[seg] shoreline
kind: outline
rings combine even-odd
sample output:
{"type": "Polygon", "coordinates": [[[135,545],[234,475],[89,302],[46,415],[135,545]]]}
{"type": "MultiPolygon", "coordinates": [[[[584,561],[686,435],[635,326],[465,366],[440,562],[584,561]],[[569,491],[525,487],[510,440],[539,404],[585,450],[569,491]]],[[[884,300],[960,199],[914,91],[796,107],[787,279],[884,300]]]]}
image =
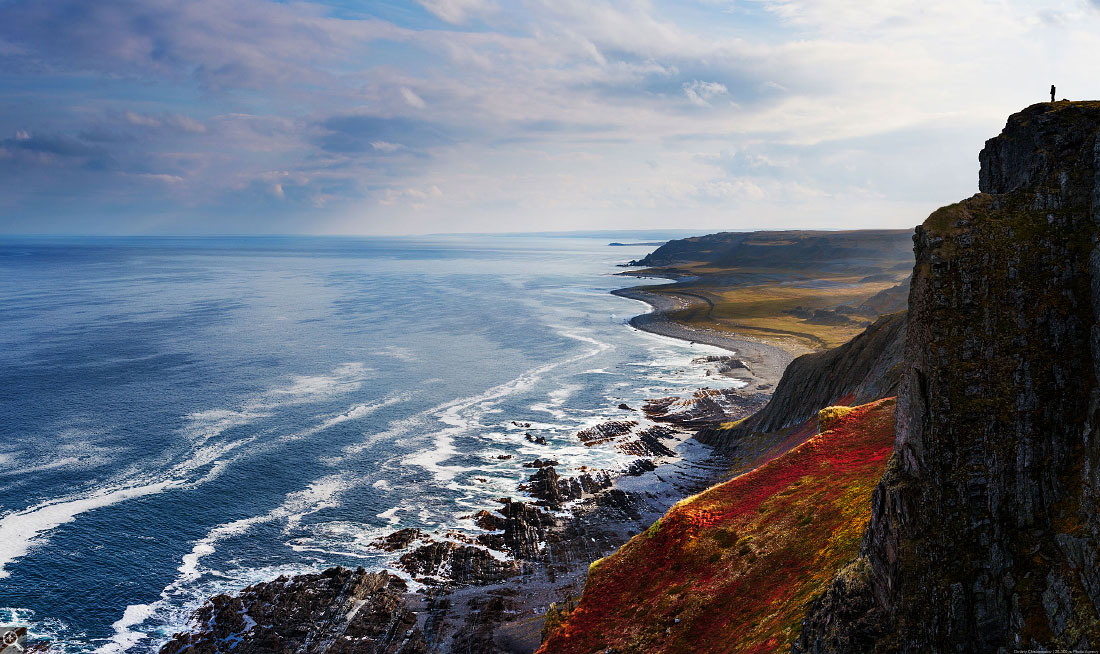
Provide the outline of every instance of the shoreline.
{"type": "MultiPolygon", "coordinates": [[[[543,625],[556,606],[569,606],[581,596],[590,563],[613,552],[665,514],[677,502],[729,478],[730,474],[752,466],[753,453],[721,452],[694,439],[699,427],[671,416],[659,423],[673,428],[673,433],[657,438],[675,451],[673,456],[642,454],[650,468],[612,473],[605,484],[589,486],[602,470],[560,477],[553,467],[531,467],[532,476],[510,496],[474,514],[485,533],[474,540],[455,539],[445,532],[396,531],[377,541],[379,547],[392,542],[394,559],[379,574],[412,578],[427,585],[392,594],[391,600],[413,634],[416,630],[424,648],[412,647],[409,652],[495,651],[510,654],[530,654],[540,647],[543,625]],[[564,501],[560,507],[545,499],[579,485],[583,488],[576,501],[564,501]],[[508,559],[501,562],[487,550],[503,553],[508,559]],[[438,574],[437,582],[423,581],[438,574]]],[[[681,300],[630,288],[611,291],[614,295],[643,302],[654,309],[628,321],[634,328],[661,336],[718,347],[730,351],[748,367],[722,374],[747,382],[742,388],[730,389],[725,410],[733,406],[751,416],[773,392],[792,356],[779,347],[710,330],[689,328],[668,320],[664,313],[682,307],[681,300]]],[[[315,593],[324,580],[298,575],[260,611],[280,613],[315,593]]],[[[233,634],[221,634],[217,617],[195,625],[169,639],[167,652],[180,651],[196,639],[214,643],[233,634]]],[[[637,407],[637,418],[649,415],[643,407],[637,407]]],[[[353,579],[368,579],[360,573],[349,571],[353,579]]],[[[706,398],[701,388],[694,398],[706,398]]],[[[367,596],[343,599],[365,601],[367,596]]],[[[228,620],[235,609],[220,617],[228,620]]]]}
{"type": "Polygon", "coordinates": [[[643,302],[651,307],[651,311],[631,318],[628,324],[642,331],[680,340],[705,344],[735,352],[747,365],[748,374],[739,377],[749,382],[745,390],[772,392],[779,382],[785,369],[795,357],[784,349],[766,342],[732,335],[710,329],[689,327],[668,319],[667,312],[686,308],[688,304],[665,295],[646,291],[640,286],[611,291],[612,295],[643,302]]]}

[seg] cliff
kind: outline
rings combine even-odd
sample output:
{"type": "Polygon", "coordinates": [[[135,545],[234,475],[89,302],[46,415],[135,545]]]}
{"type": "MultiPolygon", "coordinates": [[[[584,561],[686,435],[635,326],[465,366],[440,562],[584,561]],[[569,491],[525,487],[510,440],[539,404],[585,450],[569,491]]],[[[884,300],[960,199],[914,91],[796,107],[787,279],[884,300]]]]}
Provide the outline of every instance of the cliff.
{"type": "Polygon", "coordinates": [[[861,334],[845,344],[827,351],[800,356],[789,364],[767,405],[759,412],[728,429],[704,429],[697,434],[697,439],[709,444],[726,448],[735,447],[744,438],[752,434],[769,433],[796,427],[815,417],[821,408],[838,404],[861,404],[895,394],[901,374],[901,362],[905,340],[906,313],[904,311],[879,318],[861,334]]]}
{"type": "Polygon", "coordinates": [[[975,197],[934,212],[917,231],[904,370],[897,407],[895,453],[874,493],[871,520],[861,544],[860,554],[810,608],[794,652],[1007,652],[1020,649],[1094,649],[1100,646],[1100,442],[1095,431],[1100,425],[1100,178],[1100,103],[1038,104],[1010,117],[1001,135],[988,141],[981,153],[980,191],[975,197]]]}
{"type": "Polygon", "coordinates": [[[560,611],[548,623],[548,636],[539,651],[544,654],[589,654],[593,652],[645,652],[649,654],[712,652],[772,652],[786,649],[798,633],[805,603],[825,588],[837,568],[857,553],[860,536],[870,515],[870,494],[892,451],[894,401],[889,399],[855,408],[825,412],[821,433],[764,465],[677,504],[664,517],[612,555],[593,564],[578,607],[560,611]]]}

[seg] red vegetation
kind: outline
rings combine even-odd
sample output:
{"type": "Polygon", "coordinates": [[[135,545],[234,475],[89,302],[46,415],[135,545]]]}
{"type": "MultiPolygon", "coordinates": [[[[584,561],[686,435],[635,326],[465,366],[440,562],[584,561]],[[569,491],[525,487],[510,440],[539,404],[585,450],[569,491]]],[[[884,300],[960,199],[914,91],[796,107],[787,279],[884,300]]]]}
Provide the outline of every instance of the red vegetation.
{"type": "Polygon", "coordinates": [[[822,591],[840,567],[856,555],[860,538],[870,516],[870,493],[884,470],[894,444],[893,398],[860,406],[829,422],[831,428],[756,469],[679,503],[651,528],[592,566],[580,604],[543,644],[540,654],[562,654],[604,652],[786,652],[796,635],[807,602],[822,591]]]}

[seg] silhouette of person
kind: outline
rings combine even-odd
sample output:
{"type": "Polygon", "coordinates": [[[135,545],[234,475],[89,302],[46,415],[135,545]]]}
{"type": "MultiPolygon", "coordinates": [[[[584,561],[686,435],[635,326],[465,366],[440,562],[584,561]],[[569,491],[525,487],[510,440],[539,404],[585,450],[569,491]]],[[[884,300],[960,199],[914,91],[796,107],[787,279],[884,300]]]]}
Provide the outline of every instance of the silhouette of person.
{"type": "Polygon", "coordinates": [[[1051,84],[1050,90],[1051,102],[1054,103],[1055,101],[1055,85],[1051,84]]]}

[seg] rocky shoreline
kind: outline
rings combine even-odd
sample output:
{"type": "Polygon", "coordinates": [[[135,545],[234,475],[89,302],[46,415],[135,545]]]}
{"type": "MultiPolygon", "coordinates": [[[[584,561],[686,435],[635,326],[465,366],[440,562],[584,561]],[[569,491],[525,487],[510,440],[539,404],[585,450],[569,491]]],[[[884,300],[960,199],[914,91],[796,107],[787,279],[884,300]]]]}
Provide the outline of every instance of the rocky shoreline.
{"type": "Polygon", "coordinates": [[[677,502],[752,464],[731,453],[721,453],[694,440],[696,430],[751,416],[767,402],[785,359],[758,343],[665,334],[736,350],[737,357],[701,357],[692,364],[713,366],[715,373],[743,379],[750,385],[739,389],[701,389],[685,397],[654,398],[638,409],[620,405],[635,417],[608,421],[576,433],[577,441],[587,447],[613,448],[637,458],[624,470],[561,470],[556,460],[516,461],[532,472],[513,497],[505,497],[471,516],[483,534],[401,529],[371,543],[380,550],[393,553],[392,572],[371,573],[340,568],[253,585],[234,596],[217,595],[196,612],[193,631],[176,634],[160,651],[164,654],[186,651],[266,651],[416,653],[427,652],[532,653],[540,646],[546,618],[581,595],[589,566],[649,526],[677,502]]]}

